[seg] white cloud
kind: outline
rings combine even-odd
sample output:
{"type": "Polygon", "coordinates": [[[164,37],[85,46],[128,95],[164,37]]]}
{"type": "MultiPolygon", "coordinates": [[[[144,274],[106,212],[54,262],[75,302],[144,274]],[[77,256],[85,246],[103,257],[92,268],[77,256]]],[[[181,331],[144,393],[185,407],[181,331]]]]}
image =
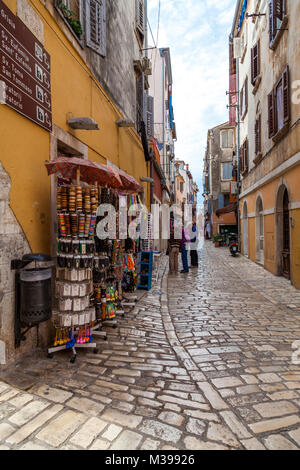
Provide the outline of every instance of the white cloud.
{"type": "MultiPolygon", "coordinates": [[[[227,93],[229,80],[228,41],[235,8],[236,0],[161,0],[161,6],[158,47],[170,47],[174,82],[173,93],[173,99],[178,138],[176,145],[176,157],[183,159],[190,164],[191,172],[201,185],[202,164],[206,145],[208,129],[228,120],[228,111],[226,107],[228,100],[227,93]]],[[[149,19],[155,40],[157,35],[159,0],[148,0],[149,19]]],[[[149,40],[152,46],[150,33],[149,40]]]]}

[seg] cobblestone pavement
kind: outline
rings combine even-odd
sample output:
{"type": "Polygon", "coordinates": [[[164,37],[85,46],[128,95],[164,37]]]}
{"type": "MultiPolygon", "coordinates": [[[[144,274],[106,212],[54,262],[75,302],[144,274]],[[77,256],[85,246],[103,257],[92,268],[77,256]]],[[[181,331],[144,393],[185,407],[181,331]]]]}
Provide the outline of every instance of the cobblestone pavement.
{"type": "Polygon", "coordinates": [[[199,271],[192,269],[188,275],[166,276],[163,272],[167,265],[167,258],[162,264],[160,278],[150,293],[146,294],[124,319],[120,318],[118,329],[109,331],[108,342],[99,341],[99,355],[80,352],[76,363],[70,365],[68,353],[57,355],[51,360],[40,354],[23,360],[0,375],[0,449],[96,449],[126,450],[145,449],[149,450],[256,449],[300,449],[300,366],[292,363],[293,343],[300,340],[300,294],[286,280],[274,277],[263,269],[242,257],[232,259],[226,249],[215,249],[208,241],[201,250],[199,271]]]}

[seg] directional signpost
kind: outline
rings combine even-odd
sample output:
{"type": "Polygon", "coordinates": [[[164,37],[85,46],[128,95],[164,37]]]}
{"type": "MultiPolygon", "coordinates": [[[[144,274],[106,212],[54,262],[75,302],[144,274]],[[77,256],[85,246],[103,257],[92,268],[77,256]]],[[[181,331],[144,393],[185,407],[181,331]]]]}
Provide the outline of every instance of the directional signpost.
{"type": "Polygon", "coordinates": [[[20,19],[13,14],[4,3],[0,0],[0,104],[5,104],[42,127],[48,131],[52,132],[51,86],[50,81],[50,56],[46,51],[43,46],[36,38],[20,19]]]}

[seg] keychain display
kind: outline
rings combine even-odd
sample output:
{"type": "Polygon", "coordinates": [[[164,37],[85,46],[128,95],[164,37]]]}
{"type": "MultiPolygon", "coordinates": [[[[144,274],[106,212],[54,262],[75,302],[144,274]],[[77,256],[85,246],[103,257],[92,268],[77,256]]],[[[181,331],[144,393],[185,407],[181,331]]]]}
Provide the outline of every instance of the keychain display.
{"type": "Polygon", "coordinates": [[[75,362],[76,354],[76,347],[93,347],[96,351],[96,345],[93,341],[93,330],[96,320],[96,312],[94,304],[93,271],[94,267],[95,247],[94,233],[96,224],[96,213],[98,205],[98,186],[83,186],[77,181],[76,185],[57,185],[57,213],[58,225],[56,282],[55,290],[56,296],[56,309],[53,313],[53,320],[56,332],[52,348],[47,351],[50,355],[58,350],[67,349],[72,349],[74,354],[71,362],[75,362]]]}

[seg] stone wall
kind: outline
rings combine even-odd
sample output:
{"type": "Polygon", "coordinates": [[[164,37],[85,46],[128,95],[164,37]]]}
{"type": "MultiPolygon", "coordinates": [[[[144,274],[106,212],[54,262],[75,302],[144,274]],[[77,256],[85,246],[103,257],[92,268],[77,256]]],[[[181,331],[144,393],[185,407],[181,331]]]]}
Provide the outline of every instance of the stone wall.
{"type": "Polygon", "coordinates": [[[37,344],[42,344],[45,336],[45,330],[41,326],[39,333],[36,328],[32,329],[26,336],[26,340],[19,349],[15,349],[14,340],[15,295],[15,272],[11,270],[11,259],[22,258],[25,253],[30,253],[31,251],[28,243],[23,232],[10,207],[9,202],[10,187],[11,185],[9,176],[0,162],[0,368],[14,361],[24,354],[28,353],[37,347],[37,344]]]}

